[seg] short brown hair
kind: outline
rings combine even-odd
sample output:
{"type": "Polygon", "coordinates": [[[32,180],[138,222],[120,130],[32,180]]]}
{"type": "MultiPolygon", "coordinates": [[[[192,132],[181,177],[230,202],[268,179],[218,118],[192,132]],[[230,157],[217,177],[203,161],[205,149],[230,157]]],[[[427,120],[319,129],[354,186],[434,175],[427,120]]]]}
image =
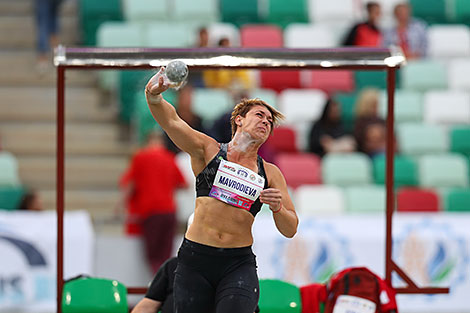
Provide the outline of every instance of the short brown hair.
{"type": "Polygon", "coordinates": [[[235,122],[236,117],[239,115],[243,117],[250,111],[252,107],[259,105],[266,107],[270,112],[272,116],[271,133],[272,133],[274,127],[278,125],[280,121],[284,119],[284,115],[268,104],[259,98],[253,99],[242,99],[240,103],[235,106],[232,112],[230,120],[232,132],[232,139],[235,134],[237,130],[238,126],[235,122]]]}

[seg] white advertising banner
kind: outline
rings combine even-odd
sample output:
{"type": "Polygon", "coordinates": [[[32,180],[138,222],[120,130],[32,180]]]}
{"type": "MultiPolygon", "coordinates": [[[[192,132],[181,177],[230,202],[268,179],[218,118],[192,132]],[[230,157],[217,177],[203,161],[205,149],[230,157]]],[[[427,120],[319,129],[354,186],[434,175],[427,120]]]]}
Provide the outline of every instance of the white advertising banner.
{"type": "MultiPolygon", "coordinates": [[[[259,278],[281,279],[295,284],[300,287],[314,282],[324,282],[334,273],[351,266],[365,266],[384,278],[385,270],[385,216],[380,214],[357,215],[300,217],[298,232],[294,238],[290,239],[285,238],[278,232],[270,215],[261,215],[257,217],[253,228],[255,241],[253,248],[257,257],[259,278]]],[[[450,294],[438,295],[397,295],[399,309],[404,312],[470,312],[470,302],[468,298],[470,290],[470,214],[461,213],[423,214],[404,214],[395,213],[393,225],[393,259],[419,286],[450,287],[450,294]]],[[[392,279],[394,287],[405,286],[395,274],[392,279]]]]}
{"type": "MultiPolygon", "coordinates": [[[[26,211],[0,212],[0,312],[8,311],[21,312],[54,312],[56,308],[56,272],[57,256],[56,252],[57,242],[57,223],[55,211],[34,212],[26,211]]],[[[94,234],[90,218],[86,211],[65,212],[64,221],[64,275],[65,279],[81,274],[92,274],[94,234]]]]}

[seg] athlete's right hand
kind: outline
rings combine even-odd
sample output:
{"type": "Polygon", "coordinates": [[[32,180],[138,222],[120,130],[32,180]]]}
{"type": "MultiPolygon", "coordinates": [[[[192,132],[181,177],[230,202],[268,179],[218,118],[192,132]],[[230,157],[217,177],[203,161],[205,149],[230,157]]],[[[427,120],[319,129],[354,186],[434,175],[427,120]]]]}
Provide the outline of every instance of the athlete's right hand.
{"type": "Polygon", "coordinates": [[[159,96],[162,92],[166,91],[169,87],[168,83],[167,83],[162,75],[164,73],[165,69],[164,67],[161,67],[158,73],[153,76],[149,81],[146,86],[145,89],[147,96],[154,97],[159,96]]]}

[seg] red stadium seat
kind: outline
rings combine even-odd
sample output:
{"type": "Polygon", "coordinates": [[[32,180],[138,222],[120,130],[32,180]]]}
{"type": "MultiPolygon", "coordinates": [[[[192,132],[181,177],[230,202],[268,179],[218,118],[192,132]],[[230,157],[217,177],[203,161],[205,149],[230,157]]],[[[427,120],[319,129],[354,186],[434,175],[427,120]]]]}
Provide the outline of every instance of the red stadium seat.
{"type": "Polygon", "coordinates": [[[308,184],[321,184],[321,159],[317,155],[309,153],[296,154],[284,153],[277,156],[276,155],[275,162],[285,176],[288,186],[295,188],[301,185],[308,184]]]}
{"type": "MultiPolygon", "coordinates": [[[[283,32],[279,27],[272,25],[245,25],[240,29],[242,47],[253,48],[278,48],[283,47],[283,32]]],[[[272,89],[278,92],[287,88],[300,88],[301,86],[299,71],[285,70],[265,70],[260,72],[261,88],[267,88],[272,89]]]]}
{"type": "Polygon", "coordinates": [[[332,70],[326,71],[313,70],[304,72],[307,76],[303,85],[303,87],[307,88],[320,89],[330,94],[334,92],[350,92],[354,91],[354,76],[351,71],[343,70],[332,70]]]}
{"type": "Polygon", "coordinates": [[[434,191],[414,188],[404,188],[398,191],[397,198],[397,211],[402,212],[439,212],[439,200],[438,196],[434,191]]]}
{"type": "Polygon", "coordinates": [[[276,154],[281,153],[298,153],[296,142],[296,135],[295,130],[289,127],[284,126],[280,127],[274,129],[272,134],[269,138],[266,144],[269,145],[272,150],[272,152],[276,154]]]}

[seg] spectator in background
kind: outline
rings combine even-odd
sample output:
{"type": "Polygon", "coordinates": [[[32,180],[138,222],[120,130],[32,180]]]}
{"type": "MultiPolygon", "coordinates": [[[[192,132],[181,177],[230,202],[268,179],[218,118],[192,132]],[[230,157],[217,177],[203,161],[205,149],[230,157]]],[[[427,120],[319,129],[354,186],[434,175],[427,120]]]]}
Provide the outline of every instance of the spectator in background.
{"type": "Polygon", "coordinates": [[[409,59],[414,59],[424,57],[426,56],[428,43],[427,34],[427,25],[422,21],[412,17],[411,14],[411,7],[406,3],[400,3],[394,7],[394,16],[397,24],[384,32],[384,42],[385,46],[395,45],[401,47],[405,55],[409,59]]]}
{"type": "MultiPolygon", "coordinates": [[[[192,100],[193,90],[192,86],[188,84],[179,90],[177,104],[176,109],[178,114],[188,125],[197,130],[201,132],[205,132],[202,120],[192,109],[192,100]]],[[[164,136],[166,148],[176,154],[181,151],[171,140],[166,134],[164,136]]]]}
{"type": "Polygon", "coordinates": [[[37,36],[37,49],[38,57],[37,67],[38,71],[43,72],[47,69],[51,62],[49,57],[49,53],[52,48],[59,44],[58,35],[59,27],[58,18],[60,6],[63,0],[35,0],[34,6],[37,36]]]}
{"type": "MultiPolygon", "coordinates": [[[[195,87],[201,88],[205,87],[203,77],[203,73],[204,71],[198,69],[190,71],[188,78],[188,83],[195,87]]],[[[198,32],[197,40],[194,46],[196,48],[205,48],[209,47],[209,34],[207,28],[203,27],[201,27],[198,32]]]]}
{"type": "Polygon", "coordinates": [[[379,21],[381,17],[381,8],[378,2],[373,1],[371,2],[367,2],[366,6],[367,14],[367,20],[361,23],[357,24],[353,26],[344,40],[343,45],[348,46],[376,47],[381,46],[383,41],[382,34],[379,28],[379,21]]]}
{"type": "Polygon", "coordinates": [[[35,190],[29,190],[23,195],[22,199],[18,208],[18,210],[33,211],[41,211],[44,209],[42,200],[40,194],[35,190]]]}
{"type": "MultiPolygon", "coordinates": [[[[230,91],[236,97],[240,98],[239,94],[246,92],[244,91],[253,88],[253,83],[252,79],[248,70],[207,70],[203,72],[203,77],[205,86],[211,88],[224,88],[230,91]]],[[[231,46],[229,38],[224,37],[219,40],[218,46],[221,48],[227,48],[231,46]]]]}
{"type": "Polygon", "coordinates": [[[385,152],[386,142],[386,125],[384,120],[378,116],[379,92],[377,89],[371,88],[361,90],[356,103],[356,117],[354,127],[354,136],[358,146],[358,150],[372,157],[385,152]]]}
{"type": "Polygon", "coordinates": [[[308,151],[321,156],[327,153],[334,152],[353,152],[356,148],[356,144],[354,138],[346,132],[341,120],[341,105],[335,100],[331,98],[327,100],[327,101],[324,107],[323,112],[319,120],[314,123],[308,137],[308,151]]]}
{"type": "Polygon", "coordinates": [[[165,148],[162,134],[158,132],[149,133],[147,144],[134,155],[128,168],[120,180],[120,185],[128,202],[128,215],[126,223],[127,234],[137,234],[142,233],[147,257],[153,271],[157,271],[166,259],[170,258],[173,249],[173,242],[177,224],[176,213],[176,206],[174,194],[177,188],[183,188],[186,184],[184,178],[176,164],[173,154],[165,148]]]}

